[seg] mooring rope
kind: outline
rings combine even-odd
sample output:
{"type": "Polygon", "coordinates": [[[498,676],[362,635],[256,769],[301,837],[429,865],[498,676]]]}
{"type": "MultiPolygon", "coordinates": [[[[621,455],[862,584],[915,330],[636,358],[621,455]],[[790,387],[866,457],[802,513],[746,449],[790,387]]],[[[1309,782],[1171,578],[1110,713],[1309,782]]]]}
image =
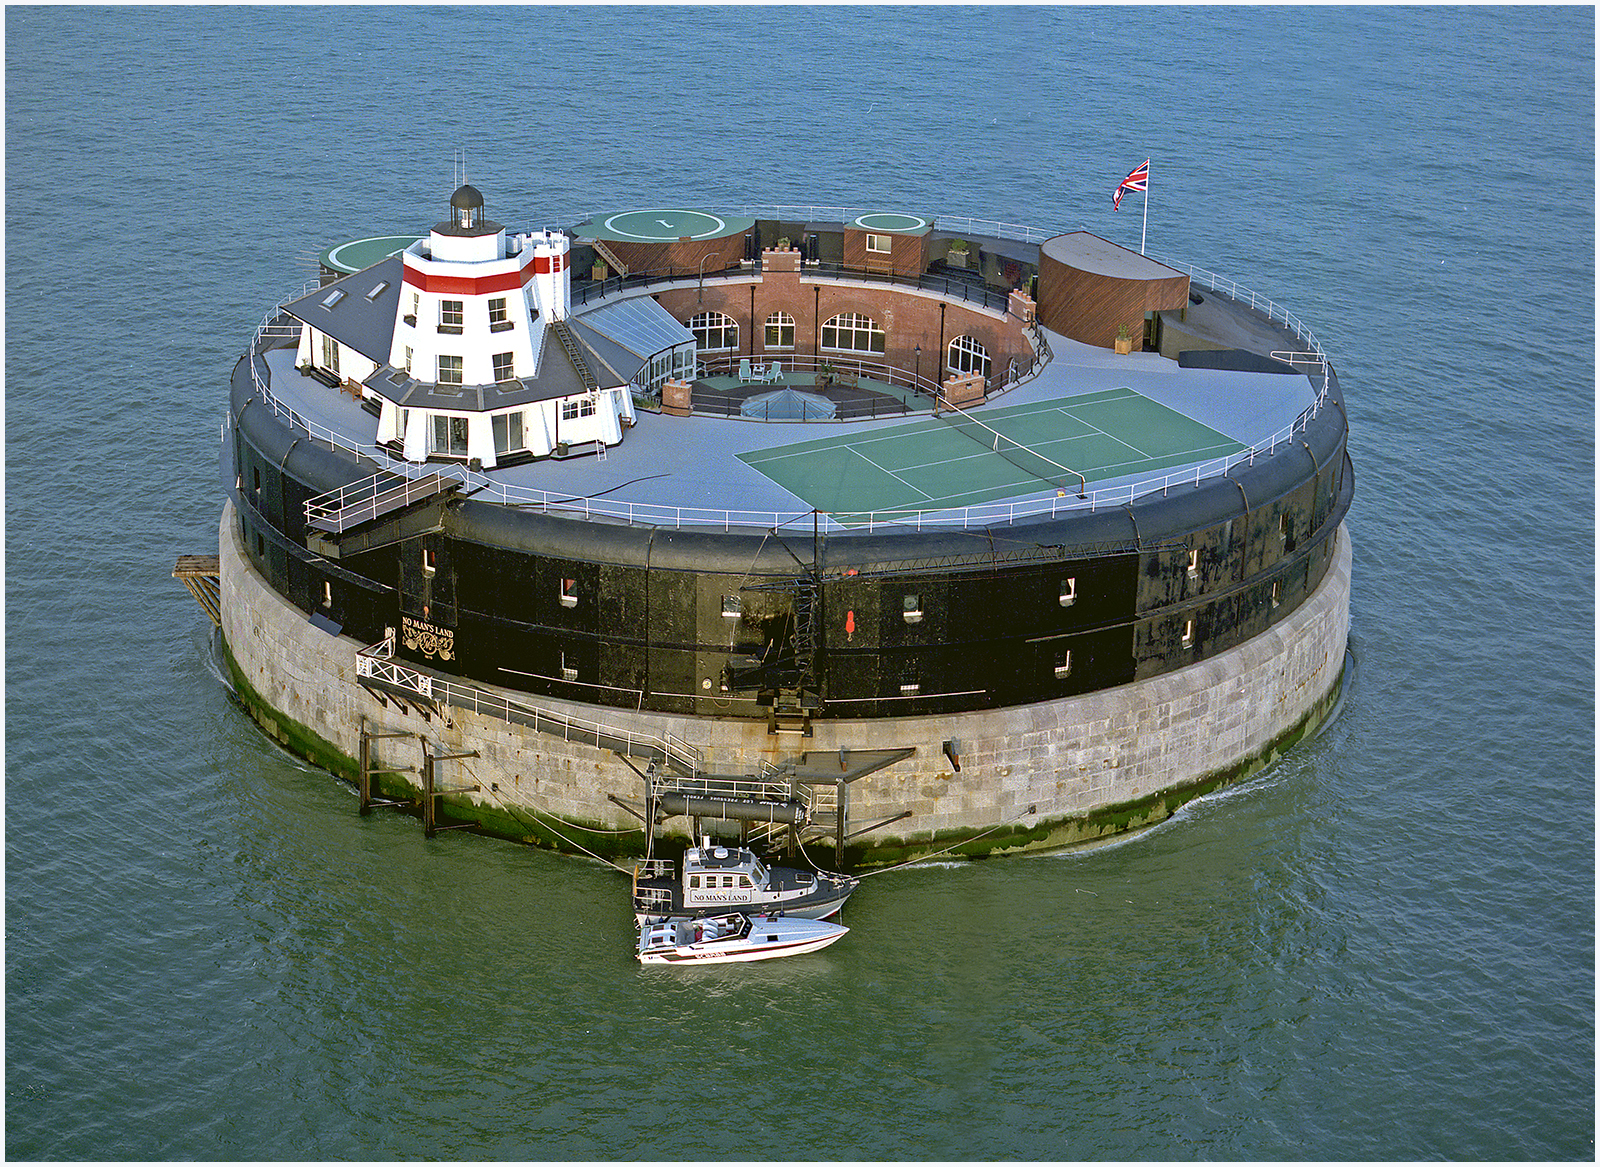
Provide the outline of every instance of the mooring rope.
{"type": "Polygon", "coordinates": [[[886,867],[864,872],[857,876],[845,876],[838,873],[826,871],[813,861],[805,849],[803,842],[799,844],[800,853],[811,865],[824,873],[840,878],[864,879],[869,876],[888,873],[906,867],[922,863],[959,848],[969,845],[988,834],[1009,826],[1027,816],[1036,812],[1036,806],[1031,806],[1013,818],[980,832],[968,839],[929,854],[886,867]]]}

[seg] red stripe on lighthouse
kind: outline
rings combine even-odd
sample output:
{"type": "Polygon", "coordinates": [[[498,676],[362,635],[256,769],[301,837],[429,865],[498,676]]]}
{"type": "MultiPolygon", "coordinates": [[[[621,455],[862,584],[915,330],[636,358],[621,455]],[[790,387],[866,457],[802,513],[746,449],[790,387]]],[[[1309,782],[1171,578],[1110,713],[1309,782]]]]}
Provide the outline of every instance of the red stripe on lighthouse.
{"type": "Polygon", "coordinates": [[[518,289],[530,280],[538,267],[541,257],[535,257],[534,262],[517,270],[490,276],[476,277],[450,276],[420,271],[409,266],[404,267],[403,284],[432,293],[445,293],[465,295],[474,295],[518,289]]]}

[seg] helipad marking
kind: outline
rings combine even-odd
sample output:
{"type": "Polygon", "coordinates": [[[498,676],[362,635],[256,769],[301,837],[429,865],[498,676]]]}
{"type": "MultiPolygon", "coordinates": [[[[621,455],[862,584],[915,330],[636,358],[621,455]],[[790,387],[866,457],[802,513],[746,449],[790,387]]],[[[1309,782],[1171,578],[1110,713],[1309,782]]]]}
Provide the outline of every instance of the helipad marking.
{"type": "Polygon", "coordinates": [[[860,216],[855,220],[855,225],[865,228],[894,232],[910,232],[919,231],[931,225],[930,221],[920,217],[896,213],[873,213],[860,216]]]}
{"type": "Polygon", "coordinates": [[[674,241],[685,235],[693,239],[713,238],[729,229],[727,221],[716,215],[691,210],[670,208],[658,208],[649,210],[622,212],[607,218],[602,225],[603,229],[614,234],[643,241],[656,242],[674,241]],[[658,218],[653,221],[666,230],[643,235],[616,224],[620,221],[639,223],[642,217],[664,215],[675,217],[671,219],[658,218]],[[692,225],[695,219],[715,224],[710,229],[697,232],[681,229],[692,225]]]}
{"type": "Polygon", "coordinates": [[[339,259],[340,253],[349,248],[375,243],[399,242],[398,246],[387,252],[379,258],[387,258],[403,250],[417,240],[417,236],[379,236],[349,241],[334,248],[328,252],[328,260],[332,266],[349,267],[339,259]]]}

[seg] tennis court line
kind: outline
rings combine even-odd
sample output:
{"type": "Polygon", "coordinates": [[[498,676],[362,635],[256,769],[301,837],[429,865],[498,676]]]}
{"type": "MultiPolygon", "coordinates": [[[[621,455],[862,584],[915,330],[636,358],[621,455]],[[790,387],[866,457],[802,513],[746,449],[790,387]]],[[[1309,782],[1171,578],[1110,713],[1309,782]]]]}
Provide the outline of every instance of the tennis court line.
{"type": "Polygon", "coordinates": [[[892,477],[920,495],[926,500],[932,502],[934,498],[904,479],[900,475],[881,466],[850,445],[848,449],[877,470],[892,477]]]}
{"type": "Polygon", "coordinates": [[[1121,438],[1104,430],[1083,418],[1079,417],[1063,407],[1059,410],[1080,424],[1087,426],[1097,434],[1126,447],[1146,460],[1153,459],[1151,455],[1121,438]]]}

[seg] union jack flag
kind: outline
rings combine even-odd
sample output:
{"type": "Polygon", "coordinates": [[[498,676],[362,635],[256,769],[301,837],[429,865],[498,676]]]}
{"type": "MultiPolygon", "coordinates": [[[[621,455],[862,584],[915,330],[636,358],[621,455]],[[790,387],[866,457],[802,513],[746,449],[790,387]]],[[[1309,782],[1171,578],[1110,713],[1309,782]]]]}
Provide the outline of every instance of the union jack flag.
{"type": "Polygon", "coordinates": [[[1119,209],[1122,195],[1124,191],[1141,192],[1147,192],[1150,162],[1148,158],[1143,164],[1131,172],[1115,190],[1113,202],[1114,210],[1119,209]]]}

